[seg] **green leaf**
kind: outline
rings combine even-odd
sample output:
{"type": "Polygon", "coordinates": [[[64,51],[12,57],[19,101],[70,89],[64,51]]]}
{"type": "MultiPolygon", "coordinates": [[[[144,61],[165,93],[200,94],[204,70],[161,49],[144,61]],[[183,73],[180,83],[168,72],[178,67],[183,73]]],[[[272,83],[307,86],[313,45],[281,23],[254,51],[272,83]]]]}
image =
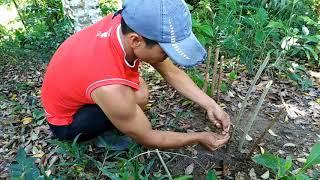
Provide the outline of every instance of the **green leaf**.
{"type": "Polygon", "coordinates": [[[255,40],[256,46],[261,46],[261,45],[263,42],[265,38],[265,35],[263,31],[262,30],[258,30],[255,35],[255,40]]]}
{"type": "Polygon", "coordinates": [[[320,164],[320,142],[316,143],[312,148],[310,154],[307,159],[306,163],[305,163],[303,168],[301,169],[305,170],[313,166],[313,165],[320,164]]]}
{"type": "Polygon", "coordinates": [[[303,173],[299,173],[299,174],[295,176],[295,180],[310,180],[310,177],[303,173]]]}
{"type": "Polygon", "coordinates": [[[279,166],[278,173],[278,177],[282,177],[286,175],[286,172],[291,169],[293,162],[292,164],[292,159],[289,155],[288,158],[287,156],[285,162],[280,161],[282,160],[278,161],[278,168],[279,166]]]}
{"type": "MultiPolygon", "coordinates": [[[[304,44],[304,48],[308,50],[310,53],[311,51],[311,53],[316,61],[320,60],[319,59],[319,56],[318,55],[311,46],[305,45],[304,44]]],[[[309,58],[310,60],[310,57],[309,58]]]]}
{"type": "Polygon", "coordinates": [[[286,171],[290,170],[293,164],[292,159],[289,155],[286,159],[285,166],[284,165],[285,171],[286,171]]]}
{"type": "Polygon", "coordinates": [[[103,174],[110,178],[112,180],[120,180],[120,176],[119,178],[118,174],[114,174],[109,171],[108,168],[104,167],[105,168],[99,168],[99,169],[102,173],[103,174]]]}
{"type": "Polygon", "coordinates": [[[193,176],[191,175],[185,175],[181,176],[174,178],[174,180],[192,180],[193,178],[193,176]]]}
{"type": "Polygon", "coordinates": [[[208,25],[209,24],[204,24],[206,25],[201,26],[201,31],[205,33],[207,36],[212,37],[214,36],[214,32],[212,26],[208,25]]]}
{"type": "Polygon", "coordinates": [[[216,180],[217,179],[216,172],[215,170],[209,170],[206,176],[206,180],[216,180]]]}
{"type": "Polygon", "coordinates": [[[282,21],[270,21],[268,25],[266,26],[270,28],[283,29],[285,27],[282,21]]]}
{"type": "Polygon", "coordinates": [[[265,25],[263,24],[267,23],[268,19],[268,12],[263,8],[259,8],[256,16],[257,20],[260,25],[265,25]]]}
{"type": "Polygon", "coordinates": [[[274,155],[269,153],[263,153],[265,154],[256,155],[252,158],[254,162],[255,162],[265,167],[269,168],[276,174],[278,174],[279,164],[280,161],[285,162],[285,160],[274,155]]]}
{"type": "Polygon", "coordinates": [[[237,73],[234,71],[233,71],[229,73],[229,79],[234,80],[238,79],[237,78],[237,73]]]}

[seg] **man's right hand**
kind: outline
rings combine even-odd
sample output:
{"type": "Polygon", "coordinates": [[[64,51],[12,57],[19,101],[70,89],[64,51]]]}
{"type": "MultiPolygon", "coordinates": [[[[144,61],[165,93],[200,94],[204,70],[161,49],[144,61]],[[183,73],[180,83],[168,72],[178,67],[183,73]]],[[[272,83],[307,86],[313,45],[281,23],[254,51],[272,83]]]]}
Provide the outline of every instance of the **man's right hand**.
{"type": "Polygon", "coordinates": [[[206,148],[211,151],[213,151],[225,145],[228,141],[230,137],[229,134],[223,135],[211,132],[203,132],[202,134],[201,132],[200,144],[206,148]]]}

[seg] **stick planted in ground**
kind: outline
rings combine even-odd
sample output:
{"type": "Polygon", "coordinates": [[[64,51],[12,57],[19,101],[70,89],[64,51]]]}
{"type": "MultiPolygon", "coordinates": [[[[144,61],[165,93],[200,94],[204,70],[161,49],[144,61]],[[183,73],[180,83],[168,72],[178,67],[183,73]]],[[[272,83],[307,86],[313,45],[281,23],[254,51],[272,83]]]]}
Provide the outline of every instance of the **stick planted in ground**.
{"type": "MultiPolygon", "coordinates": [[[[235,122],[235,128],[238,128],[240,120],[243,115],[245,108],[247,105],[249,97],[252,92],[257,81],[261,75],[261,74],[265,68],[268,63],[270,59],[270,55],[268,52],[268,54],[262,65],[260,67],[255,76],[247,93],[245,97],[245,98],[241,104],[241,107],[239,112],[236,117],[235,122]]],[[[233,139],[234,132],[233,134],[232,132],[231,139],[233,139]]]]}
{"type": "Polygon", "coordinates": [[[208,53],[208,58],[207,60],[205,72],[205,80],[203,88],[203,90],[207,95],[207,91],[209,79],[210,64],[211,58],[211,47],[209,47],[208,51],[207,55],[208,53]]]}
{"type": "Polygon", "coordinates": [[[211,86],[211,96],[213,99],[214,95],[214,91],[215,87],[216,76],[217,66],[219,59],[219,54],[220,50],[221,49],[217,48],[215,50],[215,58],[213,68],[213,72],[211,86]]]}
{"type": "Polygon", "coordinates": [[[261,107],[268,92],[273,82],[272,80],[270,81],[269,81],[264,90],[255,109],[254,113],[251,117],[248,123],[245,127],[245,130],[242,137],[239,145],[238,150],[241,151],[244,143],[245,141],[245,139],[252,126],[252,125],[256,119],[256,118],[261,107]]]}
{"type": "Polygon", "coordinates": [[[221,56],[220,65],[219,73],[219,77],[217,85],[217,96],[216,100],[218,104],[220,100],[220,88],[222,80],[223,70],[224,57],[225,58],[224,56],[221,56]]]}

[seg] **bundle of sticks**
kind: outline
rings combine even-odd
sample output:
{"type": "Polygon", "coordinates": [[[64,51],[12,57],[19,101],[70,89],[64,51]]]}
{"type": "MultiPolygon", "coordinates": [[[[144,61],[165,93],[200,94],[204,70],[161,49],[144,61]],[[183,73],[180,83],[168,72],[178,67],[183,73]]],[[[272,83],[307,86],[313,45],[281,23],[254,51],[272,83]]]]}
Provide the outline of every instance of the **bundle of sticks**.
{"type": "MultiPolygon", "coordinates": [[[[217,91],[216,96],[216,102],[219,103],[220,99],[220,88],[222,80],[223,70],[223,65],[225,57],[223,56],[220,57],[220,48],[216,48],[215,51],[215,57],[213,66],[212,70],[212,74],[211,89],[210,95],[213,99],[215,93],[215,89],[217,91]],[[216,84],[217,78],[217,70],[218,62],[219,64],[219,71],[218,81],[216,84]],[[220,60],[220,64],[219,62],[219,58],[220,60]]],[[[203,90],[206,94],[208,90],[209,79],[210,77],[210,73],[211,54],[212,49],[210,46],[208,49],[208,58],[206,64],[205,76],[205,80],[203,88],[203,90]]]]}

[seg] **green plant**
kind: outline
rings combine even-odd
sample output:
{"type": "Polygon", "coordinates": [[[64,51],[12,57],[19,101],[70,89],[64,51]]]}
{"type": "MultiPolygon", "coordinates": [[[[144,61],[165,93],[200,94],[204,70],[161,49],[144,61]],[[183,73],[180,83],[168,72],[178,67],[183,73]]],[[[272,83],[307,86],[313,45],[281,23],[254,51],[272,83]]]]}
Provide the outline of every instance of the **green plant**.
{"type": "Polygon", "coordinates": [[[53,139],[52,144],[58,145],[59,149],[56,149],[56,153],[61,154],[62,156],[61,161],[57,164],[54,166],[60,169],[56,175],[56,176],[61,177],[72,178],[76,177],[85,178],[92,178],[93,175],[86,173],[85,170],[88,166],[89,162],[93,159],[84,153],[86,153],[88,146],[88,145],[84,143],[77,143],[78,137],[79,139],[80,133],[73,141],[72,143],[71,143],[67,141],[62,141],[54,140],[53,139]]]}
{"type": "Polygon", "coordinates": [[[27,157],[25,150],[22,148],[21,147],[18,151],[16,158],[16,163],[12,163],[10,166],[10,173],[11,179],[24,179],[28,180],[41,179],[47,179],[49,178],[44,175],[41,175],[40,172],[35,163],[35,158],[31,157],[27,157]]]}
{"type": "MultiPolygon", "coordinates": [[[[294,180],[311,179],[307,174],[305,174],[306,170],[311,168],[315,165],[320,164],[320,143],[316,143],[311,149],[310,155],[308,157],[306,161],[302,167],[297,169],[293,170],[293,162],[291,157],[289,156],[284,159],[269,153],[260,154],[253,157],[253,161],[259,164],[272,170],[272,171],[275,175],[276,180],[277,179],[290,179],[294,180]]],[[[319,177],[314,177],[312,178],[316,179],[319,177]]]]}
{"type": "Polygon", "coordinates": [[[13,2],[19,15],[19,19],[15,20],[22,22],[23,26],[18,28],[8,30],[0,39],[0,46],[1,56],[9,56],[15,59],[20,59],[23,57],[49,59],[54,52],[58,47],[72,32],[72,28],[68,17],[64,16],[61,0],[31,1],[24,1],[22,2],[14,0],[16,1],[6,1],[5,4],[10,4],[13,2]]]}
{"type": "MultiPolygon", "coordinates": [[[[274,67],[279,70],[278,72],[286,75],[290,78],[288,70],[285,64],[291,59],[295,59],[295,63],[303,64],[307,61],[308,65],[314,68],[319,67],[320,39],[319,32],[320,32],[318,15],[316,13],[316,2],[313,0],[288,0],[276,1],[278,0],[264,1],[234,0],[201,0],[196,5],[194,2],[190,9],[192,13],[193,29],[202,44],[206,46],[220,47],[223,54],[233,61],[236,57],[240,57],[240,63],[245,64],[250,73],[254,72],[259,66],[261,62],[270,51],[271,61],[281,58],[286,63],[281,63],[274,67]]],[[[302,75],[300,80],[299,78],[292,79],[304,90],[311,86],[310,82],[307,75],[302,75]]],[[[202,78],[192,77],[198,85],[202,85],[202,78]]]]}
{"type": "Polygon", "coordinates": [[[107,0],[100,0],[99,2],[100,8],[103,14],[106,15],[110,13],[115,12],[117,9],[117,1],[107,0]]]}

